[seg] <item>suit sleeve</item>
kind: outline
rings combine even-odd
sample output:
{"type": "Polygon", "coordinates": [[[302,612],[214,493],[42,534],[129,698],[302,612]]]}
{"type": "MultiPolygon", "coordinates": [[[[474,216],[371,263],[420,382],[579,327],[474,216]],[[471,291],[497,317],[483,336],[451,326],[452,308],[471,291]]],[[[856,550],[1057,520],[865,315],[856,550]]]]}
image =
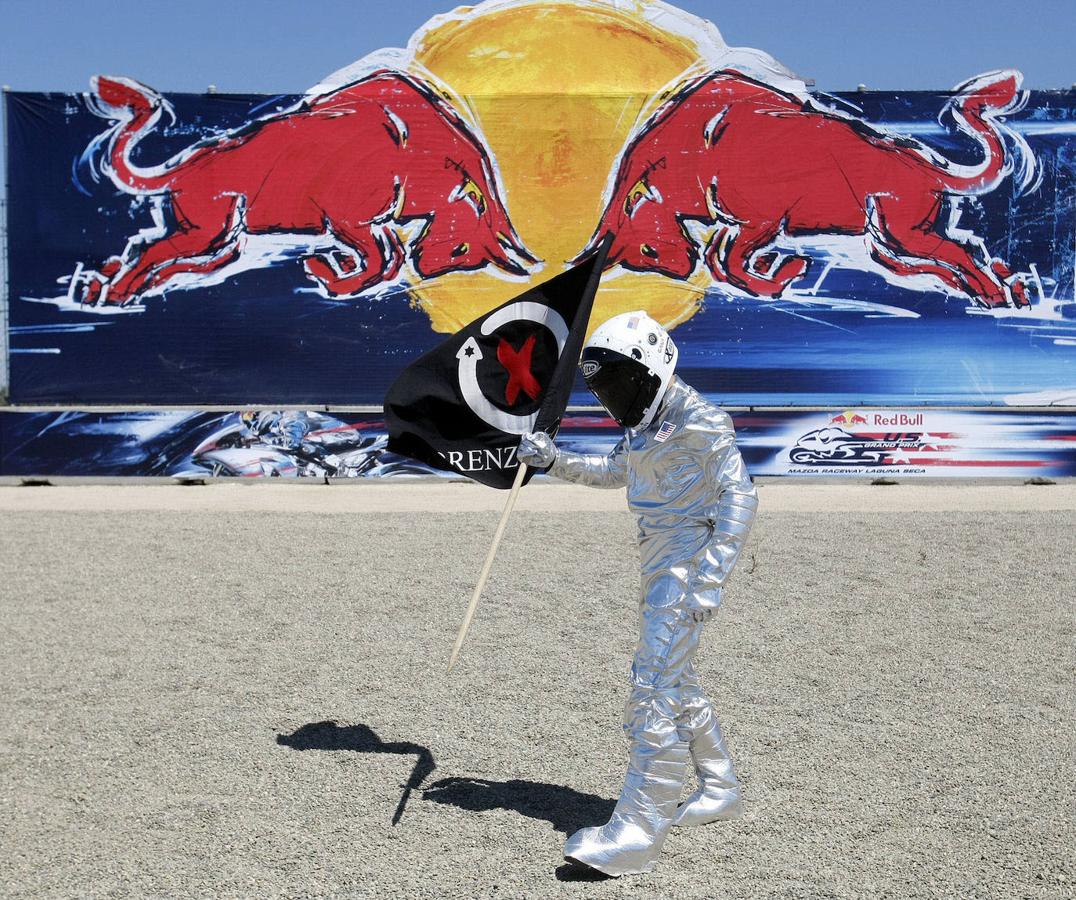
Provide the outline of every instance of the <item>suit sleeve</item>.
{"type": "Polygon", "coordinates": [[[559,450],[556,460],[548,471],[550,475],[572,482],[588,486],[604,488],[615,488],[624,486],[626,482],[627,458],[626,437],[623,437],[607,456],[595,454],[580,454],[559,450]]]}
{"type": "Polygon", "coordinates": [[[706,480],[712,491],[712,500],[709,506],[709,523],[713,533],[710,543],[696,558],[696,582],[693,586],[694,591],[709,591],[722,588],[730,576],[748,537],[758,506],[756,489],[752,483],[735,442],[735,432],[728,414],[722,413],[714,419],[711,445],[703,463],[706,474],[706,480]]]}

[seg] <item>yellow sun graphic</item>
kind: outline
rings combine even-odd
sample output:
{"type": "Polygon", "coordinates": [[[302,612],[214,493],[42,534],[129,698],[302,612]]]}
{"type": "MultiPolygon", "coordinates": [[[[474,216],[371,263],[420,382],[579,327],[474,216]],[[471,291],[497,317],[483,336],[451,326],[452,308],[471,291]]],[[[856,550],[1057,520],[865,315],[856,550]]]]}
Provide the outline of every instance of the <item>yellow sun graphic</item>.
{"type": "MultiPolygon", "coordinates": [[[[652,109],[660,91],[700,62],[698,40],[658,25],[644,14],[663,4],[647,2],[614,5],[584,0],[536,3],[485,4],[477,9],[462,8],[430,24],[412,40],[415,62],[450,89],[476,120],[500,169],[509,214],[524,242],[545,264],[532,281],[550,279],[585,247],[602,213],[604,191],[617,158],[635,123],[652,109]]],[[[684,321],[698,309],[708,280],[701,272],[694,281],[679,282],[660,276],[613,271],[604,276],[591,319],[591,327],[620,312],[644,307],[668,328],[684,321]]],[[[437,332],[452,332],[527,288],[525,284],[484,272],[451,274],[415,287],[412,292],[437,332]]]]}

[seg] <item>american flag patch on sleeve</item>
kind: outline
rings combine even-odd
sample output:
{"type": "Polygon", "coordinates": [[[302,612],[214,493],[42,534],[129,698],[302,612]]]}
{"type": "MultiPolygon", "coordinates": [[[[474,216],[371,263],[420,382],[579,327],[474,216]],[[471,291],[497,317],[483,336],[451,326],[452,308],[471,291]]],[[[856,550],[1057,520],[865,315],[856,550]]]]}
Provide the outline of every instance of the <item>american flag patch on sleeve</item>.
{"type": "Polygon", "coordinates": [[[675,429],[675,423],[668,421],[664,421],[655,435],[655,441],[659,442],[663,442],[669,438],[675,429]]]}

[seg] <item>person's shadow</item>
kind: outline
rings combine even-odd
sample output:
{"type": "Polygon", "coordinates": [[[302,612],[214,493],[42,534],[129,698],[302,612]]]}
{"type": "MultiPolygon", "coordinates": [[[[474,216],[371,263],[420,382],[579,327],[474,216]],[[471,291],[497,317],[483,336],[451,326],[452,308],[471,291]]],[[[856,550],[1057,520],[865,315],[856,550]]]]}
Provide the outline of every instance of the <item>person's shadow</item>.
{"type": "Polygon", "coordinates": [[[422,791],[423,799],[456,806],[470,811],[486,811],[496,809],[510,810],[530,818],[546,820],[558,831],[568,834],[583,826],[603,824],[611,814],[616,802],[591,794],[584,793],[565,786],[518,779],[499,781],[478,778],[450,777],[437,781],[422,791]]]}
{"type": "Polygon", "coordinates": [[[394,826],[400,821],[410,795],[437,768],[432,754],[427,747],[410,742],[383,742],[372,729],[363,724],[343,726],[333,720],[305,724],[291,734],[278,734],[276,740],[278,744],[297,750],[353,751],[363,753],[377,753],[415,755],[417,759],[409,779],[403,786],[404,790],[392,819],[394,826]]]}
{"type": "MultiPolygon", "coordinates": [[[[549,821],[557,831],[568,835],[583,826],[601,824],[608,820],[615,805],[614,801],[559,785],[520,779],[501,781],[477,778],[447,777],[433,783],[421,791],[423,800],[455,806],[465,810],[478,812],[499,809],[515,812],[527,817],[549,821]]],[[[409,797],[437,767],[428,747],[410,742],[385,742],[367,725],[343,726],[334,721],[322,721],[304,725],[291,734],[277,734],[276,743],[298,750],[352,751],[365,753],[414,754],[417,760],[392,820],[394,826],[400,821],[409,797]]],[[[592,869],[567,863],[556,870],[558,880],[598,880],[606,877],[592,869]]]]}
{"type": "MultiPolygon", "coordinates": [[[[500,781],[476,778],[448,777],[434,783],[422,791],[423,799],[456,806],[471,811],[502,809],[516,812],[527,817],[549,821],[557,831],[567,834],[587,825],[598,825],[607,821],[616,805],[614,801],[564,786],[519,779],[500,781]]],[[[556,879],[563,881],[601,881],[609,877],[594,869],[572,862],[567,862],[555,870],[556,879]]]]}

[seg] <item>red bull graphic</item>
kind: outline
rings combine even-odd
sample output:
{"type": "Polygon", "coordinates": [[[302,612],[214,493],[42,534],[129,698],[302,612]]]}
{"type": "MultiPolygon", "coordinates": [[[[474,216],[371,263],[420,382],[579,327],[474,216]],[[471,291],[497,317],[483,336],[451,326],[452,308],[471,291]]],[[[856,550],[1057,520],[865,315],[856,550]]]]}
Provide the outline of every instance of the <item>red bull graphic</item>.
{"type": "Polygon", "coordinates": [[[1018,90],[1021,76],[1011,71],[982,75],[958,87],[942,112],[980,145],[982,158],[977,165],[959,166],[916,141],[879,131],[806,95],[785,93],[734,71],[718,71],[694,79],[676,91],[631,139],[619,162],[596,238],[612,232],[616,236],[607,265],[687,279],[701,260],[715,282],[761,298],[776,298],[807,273],[812,257],[802,253],[780,253],[774,246],[783,239],[841,236],[862,239],[871,260],[893,277],[932,276],[948,289],[985,308],[1030,305],[1026,278],[1017,276],[973,234],[956,229],[960,197],[990,193],[1016,170],[1021,191],[1033,186],[1035,162],[1025,143],[1006,129],[1000,120],[1024,107],[1027,97],[1018,90]],[[689,226],[704,226],[709,234],[701,249],[689,226]]]}
{"type": "Polygon", "coordinates": [[[520,277],[535,260],[513,229],[499,192],[488,150],[447,101],[419,79],[402,72],[379,71],[351,85],[305,100],[292,110],[263,118],[224,136],[194,146],[154,169],[139,168],[130,160],[137,143],[152,132],[170,106],[157,92],[126,78],[94,78],[93,110],[116,124],[94,142],[107,144],[100,168],[122,192],[152,198],[158,226],[131,239],[122,255],[108,258],[96,271],[84,271],[83,304],[125,306],[184,283],[203,283],[207,276],[223,277],[230,267],[263,265],[283,252],[300,251],[307,276],[328,296],[357,296],[395,281],[409,261],[421,279],[493,265],[520,277]],[[397,229],[414,222],[419,226],[406,246],[397,229]],[[275,243],[254,248],[259,237],[277,237],[275,243]]]}
{"type": "Polygon", "coordinates": [[[838,423],[849,426],[860,424],[866,424],[867,420],[862,414],[851,411],[846,411],[833,417],[830,421],[832,423],[838,423]]]}
{"type": "MultiPolygon", "coordinates": [[[[20,404],[379,406],[399,372],[442,339],[588,254],[603,235],[613,234],[610,264],[595,300],[592,322],[642,307],[673,332],[683,377],[714,402],[728,406],[851,409],[1073,405],[1076,398],[1076,92],[1024,89],[1017,59],[984,56],[979,74],[952,90],[821,92],[760,49],[728,47],[717,26],[660,0],[486,0],[430,18],[402,48],[378,49],[309,88],[280,96],[168,93],[120,76],[97,76],[87,94],[6,93],[10,255],[10,396],[20,404]]],[[[522,339],[493,352],[509,378],[498,404],[530,398],[529,349],[522,339]]],[[[872,422],[823,422],[852,431],[872,422]]],[[[591,402],[580,386],[571,403],[591,402]]]]}

